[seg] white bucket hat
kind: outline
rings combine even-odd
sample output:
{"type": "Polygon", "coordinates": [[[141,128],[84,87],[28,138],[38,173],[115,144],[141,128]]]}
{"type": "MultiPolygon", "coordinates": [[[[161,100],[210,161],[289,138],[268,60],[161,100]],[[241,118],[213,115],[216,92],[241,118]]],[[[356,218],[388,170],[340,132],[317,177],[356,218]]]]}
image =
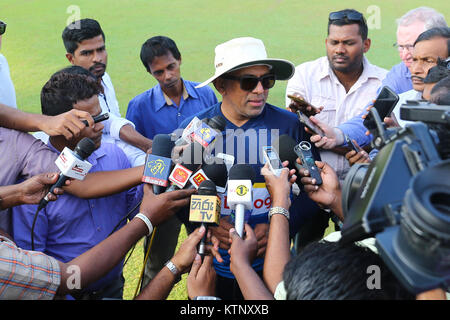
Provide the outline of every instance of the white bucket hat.
{"type": "Polygon", "coordinates": [[[236,38],[216,46],[215,51],[215,75],[202,83],[195,87],[198,88],[205,86],[225,73],[250,66],[259,65],[268,65],[275,75],[277,80],[288,80],[294,75],[295,67],[290,61],[281,59],[271,59],[267,58],[267,54],[263,43],[261,40],[250,37],[242,37],[240,38],[236,38]]]}

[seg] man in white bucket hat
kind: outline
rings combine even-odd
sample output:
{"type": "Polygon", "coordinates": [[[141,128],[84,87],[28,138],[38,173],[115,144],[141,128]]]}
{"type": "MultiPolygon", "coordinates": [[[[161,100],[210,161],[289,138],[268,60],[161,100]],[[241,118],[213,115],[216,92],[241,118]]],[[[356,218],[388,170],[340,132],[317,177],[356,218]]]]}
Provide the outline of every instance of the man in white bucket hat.
{"type": "MultiPolygon", "coordinates": [[[[271,204],[270,196],[265,186],[264,177],[259,173],[264,163],[261,150],[263,146],[269,146],[281,135],[288,135],[297,142],[309,139],[302,125],[294,114],[267,103],[269,89],[273,87],[276,80],[288,80],[294,74],[294,65],[286,60],[268,58],[264,45],[261,40],[249,37],[243,37],[230,40],[217,46],[215,50],[215,74],[197,87],[205,86],[212,82],[222,97],[222,101],[195,115],[199,119],[210,118],[220,115],[226,119],[226,129],[214,144],[214,154],[224,153],[234,157],[234,163],[246,163],[252,166],[256,175],[253,187],[253,209],[245,211],[245,222],[254,229],[258,240],[258,255],[252,265],[255,271],[262,275],[263,259],[268,236],[268,215],[271,204]]],[[[213,233],[220,241],[220,252],[224,261],[214,261],[217,274],[216,295],[223,299],[243,299],[234,275],[230,271],[228,250],[230,246],[229,240],[229,229],[234,227],[234,211],[229,208],[226,201],[226,194],[219,194],[222,202],[220,225],[211,229],[213,233]]],[[[298,227],[318,212],[318,207],[303,192],[292,201],[295,212],[291,210],[290,219],[292,230],[291,237],[297,232],[298,227]],[[295,206],[302,209],[295,210],[295,206]]],[[[179,213],[179,218],[189,226],[188,215],[179,213]]],[[[185,128],[192,118],[185,119],[180,128],[185,128]]],[[[313,155],[319,160],[318,151],[313,147],[313,155]]]]}

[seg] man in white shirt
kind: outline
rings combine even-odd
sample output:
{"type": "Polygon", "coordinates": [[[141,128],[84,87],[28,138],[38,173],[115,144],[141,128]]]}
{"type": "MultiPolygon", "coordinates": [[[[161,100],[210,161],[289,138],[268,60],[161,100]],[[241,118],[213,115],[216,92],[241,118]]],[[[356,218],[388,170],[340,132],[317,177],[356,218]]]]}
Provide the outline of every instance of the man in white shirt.
{"type": "MultiPolygon", "coordinates": [[[[371,41],[367,36],[368,29],[363,15],[358,11],[348,9],[340,11],[329,13],[328,34],[326,41],[327,56],[297,66],[293,78],[288,82],[286,94],[300,96],[309,103],[314,106],[323,108],[315,117],[322,122],[330,126],[335,127],[361,113],[368,102],[375,98],[382,81],[387,74],[386,70],[371,64],[363,55],[370,49],[371,41]]],[[[336,171],[342,182],[350,166],[344,156],[345,152],[334,150],[321,150],[321,159],[330,164],[336,171]]],[[[292,106],[292,100],[286,97],[286,107],[292,106]]]]}
{"type": "Polygon", "coordinates": [[[92,19],[83,19],[74,22],[66,27],[62,33],[62,37],[66,51],[66,57],[71,64],[82,67],[89,71],[98,78],[102,85],[104,92],[98,96],[103,113],[109,112],[110,119],[103,123],[105,126],[103,140],[105,142],[115,143],[124,151],[132,165],[136,166],[144,164],[146,151],[151,148],[152,141],[138,133],[134,128],[134,124],[130,121],[121,117],[120,110],[113,85],[109,76],[106,72],[107,60],[107,53],[105,43],[105,36],[98,22],[92,19]]]}
{"type": "MultiPolygon", "coordinates": [[[[12,81],[10,76],[10,72],[8,63],[5,57],[0,53],[0,103],[12,107],[17,108],[16,101],[15,89],[12,81]]],[[[6,30],[6,23],[0,20],[0,49],[1,51],[2,39],[3,35],[6,30]]]]}

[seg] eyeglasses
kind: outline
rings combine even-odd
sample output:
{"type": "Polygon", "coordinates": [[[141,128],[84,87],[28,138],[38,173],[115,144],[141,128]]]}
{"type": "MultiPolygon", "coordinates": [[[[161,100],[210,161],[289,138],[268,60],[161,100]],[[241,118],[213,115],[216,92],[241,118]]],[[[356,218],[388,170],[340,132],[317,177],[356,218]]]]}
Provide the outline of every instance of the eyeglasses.
{"type": "Polygon", "coordinates": [[[338,20],[342,20],[345,19],[353,21],[364,21],[363,15],[361,13],[357,12],[347,12],[340,11],[336,12],[331,12],[329,15],[329,20],[330,22],[338,20]]]}
{"type": "Polygon", "coordinates": [[[6,30],[6,26],[7,26],[4,22],[0,21],[0,35],[3,35],[4,34],[6,30]]]}
{"type": "Polygon", "coordinates": [[[234,80],[236,80],[240,82],[240,88],[245,91],[253,91],[257,86],[260,81],[264,89],[265,90],[269,89],[273,87],[276,79],[274,74],[267,74],[260,77],[258,77],[251,75],[244,75],[239,77],[230,75],[225,75],[221,76],[225,79],[234,80]]]}
{"type": "Polygon", "coordinates": [[[414,45],[409,44],[403,45],[399,45],[398,43],[394,43],[393,46],[396,47],[399,52],[403,52],[401,51],[406,50],[409,52],[412,52],[414,45]]]}

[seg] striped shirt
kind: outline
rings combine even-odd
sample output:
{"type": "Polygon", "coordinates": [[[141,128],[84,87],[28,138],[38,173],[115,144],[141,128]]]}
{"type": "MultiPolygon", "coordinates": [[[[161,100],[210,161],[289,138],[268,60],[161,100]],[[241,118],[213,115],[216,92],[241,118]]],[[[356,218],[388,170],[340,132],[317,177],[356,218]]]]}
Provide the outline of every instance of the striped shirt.
{"type": "Polygon", "coordinates": [[[23,250],[17,247],[12,241],[5,237],[0,236],[0,300],[49,300],[53,299],[60,284],[61,279],[60,268],[57,260],[40,252],[23,250]]]}

